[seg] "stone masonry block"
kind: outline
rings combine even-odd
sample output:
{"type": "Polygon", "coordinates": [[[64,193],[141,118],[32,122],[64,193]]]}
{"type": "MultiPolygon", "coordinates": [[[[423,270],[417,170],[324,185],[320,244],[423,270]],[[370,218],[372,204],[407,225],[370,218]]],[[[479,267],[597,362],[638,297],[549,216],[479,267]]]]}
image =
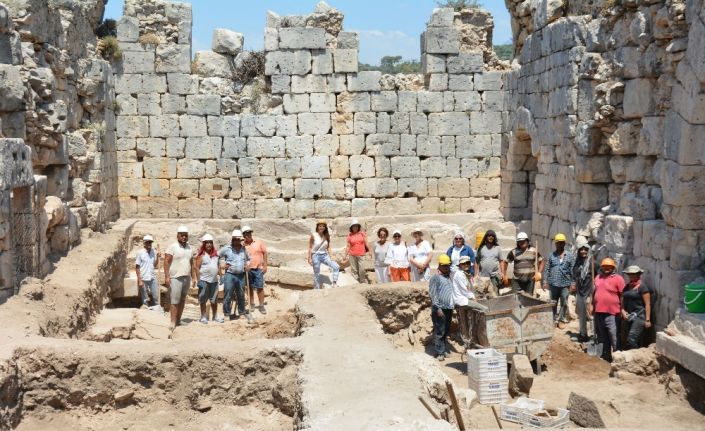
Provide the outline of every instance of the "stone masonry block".
{"type": "Polygon", "coordinates": [[[331,50],[326,49],[324,50],[317,50],[312,52],[312,73],[319,75],[329,75],[333,73],[333,56],[331,50]]]}
{"type": "Polygon", "coordinates": [[[188,159],[180,159],[177,163],[177,178],[191,179],[196,178],[205,178],[205,164],[200,161],[196,160],[188,159]]]}
{"type": "Polygon", "coordinates": [[[303,135],[301,136],[291,136],[286,138],[286,153],[287,157],[309,157],[313,155],[313,137],[310,135],[303,135]]]}
{"type": "Polygon", "coordinates": [[[353,92],[380,91],[381,87],[380,80],[382,75],[380,71],[361,71],[356,74],[352,74],[348,76],[348,91],[353,92]]]}
{"type": "Polygon", "coordinates": [[[334,69],[335,73],[354,73],[358,72],[358,49],[337,49],[333,51],[333,55],[334,69]]]}
{"type": "Polygon", "coordinates": [[[196,94],[198,91],[199,81],[196,75],[177,73],[167,73],[168,92],[172,94],[183,95],[196,94]]]}
{"type": "Polygon", "coordinates": [[[251,137],[247,139],[247,147],[248,155],[252,157],[285,157],[286,150],[285,139],[281,137],[251,137]]]}
{"type": "Polygon", "coordinates": [[[350,202],[347,201],[321,199],[316,201],[315,202],[315,213],[317,217],[325,217],[329,218],[346,217],[350,217],[350,202]]]}
{"type": "Polygon", "coordinates": [[[136,94],[142,92],[142,74],[115,74],[115,89],[116,93],[121,94],[136,94]]]}
{"type": "Polygon", "coordinates": [[[212,199],[229,197],[228,196],[230,189],[230,183],[229,179],[217,178],[213,178],[209,179],[201,179],[199,182],[199,197],[202,199],[212,199]]]}
{"type": "Polygon", "coordinates": [[[356,190],[357,197],[365,197],[369,198],[373,197],[386,198],[390,198],[396,196],[397,192],[397,180],[390,178],[365,178],[357,181],[356,190]]]}
{"type": "Polygon", "coordinates": [[[140,157],[163,157],[165,154],[165,146],[166,144],[165,139],[155,138],[136,138],[136,149],[137,147],[136,155],[140,157]]]}
{"type": "Polygon", "coordinates": [[[470,119],[467,114],[452,112],[450,113],[433,113],[429,115],[429,134],[439,136],[447,135],[464,136],[469,135],[470,119]]]}
{"type": "Polygon", "coordinates": [[[477,91],[485,91],[489,90],[493,91],[497,91],[502,89],[502,80],[503,72],[495,71],[488,71],[481,73],[476,73],[474,76],[474,89],[477,91]]]}
{"type": "Polygon", "coordinates": [[[439,28],[429,27],[422,35],[423,44],[422,45],[424,53],[437,54],[458,54],[460,47],[458,31],[453,28],[439,28]]]}
{"type": "Polygon", "coordinates": [[[242,194],[243,198],[266,198],[270,199],[279,197],[281,193],[281,187],[275,177],[271,177],[261,176],[262,177],[242,178],[242,194]]]}
{"type": "Polygon", "coordinates": [[[166,114],[164,115],[158,115],[150,117],[150,135],[153,137],[175,137],[179,135],[179,116],[175,114],[166,114]]]}
{"type": "Polygon", "coordinates": [[[428,114],[429,113],[436,113],[444,111],[443,106],[443,93],[437,92],[428,92],[422,91],[417,93],[417,111],[428,114]]]}
{"type": "Polygon", "coordinates": [[[337,39],[337,43],[336,47],[339,49],[359,49],[359,38],[357,32],[351,32],[341,31],[338,35],[337,39]]]}
{"type": "Polygon", "coordinates": [[[420,157],[440,156],[441,146],[441,137],[437,136],[419,135],[417,138],[416,155],[420,157]]]}
{"type": "Polygon", "coordinates": [[[397,109],[397,92],[393,91],[384,91],[377,93],[371,93],[371,107],[372,111],[379,112],[395,112],[397,109]]]}
{"type": "Polygon", "coordinates": [[[272,94],[288,94],[291,90],[291,76],[287,75],[272,75],[271,80],[271,90],[272,94]]]}
{"type": "Polygon", "coordinates": [[[302,163],[302,178],[330,178],[330,169],[329,158],[325,156],[313,156],[306,159],[306,163],[302,163]]]}
{"type": "Polygon", "coordinates": [[[171,179],[170,182],[170,194],[172,197],[181,198],[198,197],[199,187],[199,179],[171,179]]]}
{"type": "Polygon", "coordinates": [[[180,132],[180,136],[185,137],[200,137],[207,136],[207,122],[205,117],[192,115],[179,115],[180,132]]]}
{"type": "Polygon", "coordinates": [[[370,111],[370,93],[366,92],[352,93],[345,92],[337,95],[337,110],[339,113],[354,112],[363,112],[370,111]]]}
{"type": "Polygon", "coordinates": [[[159,115],[162,113],[160,103],[161,98],[159,94],[138,94],[137,101],[138,113],[142,115],[159,115]]]}
{"type": "Polygon", "coordinates": [[[402,215],[414,215],[419,213],[418,199],[414,197],[410,198],[398,198],[379,200],[377,204],[377,215],[383,215],[395,216],[402,215]]]}
{"type": "Polygon", "coordinates": [[[393,177],[398,178],[418,177],[420,174],[420,159],[417,157],[400,156],[391,158],[391,173],[393,177]]]}
{"type": "Polygon", "coordinates": [[[422,68],[422,74],[440,73],[444,73],[447,71],[446,64],[446,58],[444,55],[434,54],[423,54],[421,58],[422,68]]]}
{"type": "Polygon", "coordinates": [[[425,197],[427,194],[427,178],[400,178],[398,181],[398,195],[405,197],[425,197]]]}
{"type": "Polygon", "coordinates": [[[143,161],[144,177],[147,178],[157,178],[170,179],[176,177],[177,171],[177,163],[176,159],[172,159],[159,157],[145,157],[143,161]]]}
{"type": "Polygon", "coordinates": [[[448,90],[448,74],[442,73],[433,74],[427,75],[428,79],[428,91],[444,91],[448,90]]]}
{"type": "Polygon", "coordinates": [[[439,197],[448,197],[461,198],[470,196],[470,184],[467,178],[440,178],[438,181],[438,193],[439,197]]]}
{"type": "Polygon", "coordinates": [[[446,169],[447,168],[446,159],[442,157],[430,157],[420,161],[420,177],[439,178],[447,176],[446,169]]]}
{"type": "Polygon", "coordinates": [[[297,117],[294,115],[279,115],[275,117],[276,131],[276,136],[287,137],[292,136],[296,136],[298,132],[297,121],[297,117]]]}
{"type": "Polygon", "coordinates": [[[340,138],[340,145],[339,150],[341,155],[361,155],[365,148],[365,137],[362,135],[341,135],[340,138]]]}
{"type": "Polygon", "coordinates": [[[243,199],[234,200],[228,199],[213,199],[213,217],[221,219],[238,219],[255,217],[255,200],[243,199]]]}
{"type": "Polygon", "coordinates": [[[297,179],[294,181],[295,191],[295,197],[298,199],[316,199],[321,197],[322,193],[322,180],[318,179],[297,179]]]}
{"type": "Polygon", "coordinates": [[[186,114],[186,100],[184,96],[175,95],[171,94],[163,94],[161,97],[162,112],[165,114],[186,114]]]}
{"type": "Polygon", "coordinates": [[[448,57],[447,62],[448,72],[452,74],[461,74],[478,73],[483,71],[484,64],[483,53],[479,51],[472,52],[468,52],[448,57]]]}
{"type": "Polygon", "coordinates": [[[211,49],[215,52],[228,55],[235,56],[242,51],[244,42],[244,35],[227,29],[215,28],[213,32],[211,49]]]}
{"type": "Polygon", "coordinates": [[[331,127],[331,118],[329,113],[302,113],[298,115],[298,124],[299,132],[303,134],[320,135],[324,135],[330,133],[331,127]]]}
{"type": "Polygon", "coordinates": [[[266,53],[265,68],[265,75],[305,75],[311,71],[311,51],[303,50],[305,51],[275,51],[266,53]]]}
{"type": "Polygon", "coordinates": [[[284,159],[275,159],[275,166],[276,176],[283,178],[296,178],[300,177],[301,173],[301,159],[297,157],[291,157],[284,159]]]}
{"type": "Polygon", "coordinates": [[[352,155],[349,159],[350,173],[350,177],[354,179],[365,178],[370,178],[375,176],[375,162],[373,158],[368,156],[360,155],[352,155]]]}
{"type": "Polygon", "coordinates": [[[427,24],[429,28],[430,27],[452,27],[454,22],[455,10],[451,7],[447,7],[443,8],[434,8],[432,12],[431,16],[427,24]]]}
{"type": "Polygon", "coordinates": [[[319,135],[314,137],[314,154],[317,155],[334,156],[338,154],[339,142],[339,137],[334,135],[319,135]]]}
{"type": "Polygon", "coordinates": [[[125,116],[119,115],[116,122],[117,136],[120,137],[126,137],[130,138],[137,137],[149,137],[149,121],[147,116],[125,116]]]}
{"type": "Polygon", "coordinates": [[[291,93],[323,93],[327,91],[327,81],[325,76],[310,74],[300,76],[296,75],[291,77],[291,93]]]}
{"type": "Polygon", "coordinates": [[[217,159],[221,157],[222,143],[222,138],[218,137],[186,137],[185,152],[186,158],[203,160],[208,159],[217,159]]]}
{"type": "Polygon", "coordinates": [[[392,156],[399,155],[400,151],[400,135],[384,134],[371,134],[366,137],[365,147],[368,155],[373,156],[392,156]]]}
{"type": "Polygon", "coordinates": [[[211,94],[204,94],[202,95],[190,95],[186,96],[187,112],[188,114],[199,115],[220,115],[221,111],[221,100],[220,96],[211,94]]]}
{"type": "Polygon", "coordinates": [[[224,137],[223,141],[223,145],[222,158],[239,158],[247,156],[247,139],[239,137],[224,137]]]}
{"type": "Polygon", "coordinates": [[[448,77],[448,89],[451,91],[469,91],[473,90],[473,86],[472,75],[466,74],[449,74],[448,77]]]}
{"type": "Polygon", "coordinates": [[[154,52],[131,52],[127,51],[123,52],[122,63],[122,72],[127,74],[134,73],[154,73],[155,69],[155,56],[154,52]]]}
{"type": "Polygon", "coordinates": [[[336,99],[335,94],[331,93],[311,93],[310,96],[310,111],[313,113],[331,113],[335,112],[336,108],[336,99]]]}
{"type": "Polygon", "coordinates": [[[279,49],[326,49],[326,40],[325,29],[316,27],[305,28],[299,27],[293,27],[289,28],[279,28],[279,49]]]}
{"type": "Polygon", "coordinates": [[[347,75],[343,73],[335,74],[327,76],[327,82],[328,90],[333,93],[341,93],[347,91],[347,75]]]}
{"type": "Polygon", "coordinates": [[[183,218],[210,218],[212,214],[212,199],[190,198],[178,200],[178,217],[183,218]]]}
{"type": "Polygon", "coordinates": [[[354,134],[372,134],[377,132],[376,125],[376,115],[372,112],[359,112],[354,114],[354,134]]]}
{"type": "Polygon", "coordinates": [[[309,94],[284,94],[283,99],[284,112],[288,114],[293,114],[300,113],[309,112],[310,108],[309,101],[309,94]]]}
{"type": "Polygon", "coordinates": [[[240,135],[244,137],[270,137],[275,135],[277,127],[277,117],[270,115],[260,115],[244,114],[240,116],[240,135]]]}
{"type": "Polygon", "coordinates": [[[135,17],[127,16],[123,16],[117,23],[117,37],[120,42],[137,42],[139,37],[140,25],[139,20],[135,17]]]}
{"type": "Polygon", "coordinates": [[[260,218],[288,218],[288,204],[282,199],[257,199],[255,202],[255,217],[260,218]]]}

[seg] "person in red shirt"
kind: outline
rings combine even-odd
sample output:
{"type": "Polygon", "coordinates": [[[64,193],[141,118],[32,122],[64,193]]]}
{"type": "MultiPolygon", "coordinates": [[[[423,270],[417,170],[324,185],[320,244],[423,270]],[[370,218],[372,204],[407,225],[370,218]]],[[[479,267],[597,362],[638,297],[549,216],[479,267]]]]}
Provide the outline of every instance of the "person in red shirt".
{"type": "Polygon", "coordinates": [[[368,249],[366,233],[362,230],[361,225],[357,220],[353,220],[350,225],[349,232],[347,239],[346,256],[349,260],[352,274],[358,283],[367,283],[366,274],[362,260],[367,253],[368,249]]]}
{"type": "Polygon", "coordinates": [[[625,287],[625,283],[623,278],[615,273],[616,263],[612,258],[606,258],[601,261],[600,268],[600,274],[595,278],[592,304],[589,307],[589,313],[594,315],[595,321],[595,328],[598,338],[598,342],[603,343],[602,359],[612,363],[612,351],[619,351],[618,338],[620,317],[622,308],[622,294],[625,287]]]}
{"type": "Polygon", "coordinates": [[[261,314],[266,314],[265,302],[264,281],[268,266],[268,258],[267,249],[265,245],[262,241],[253,239],[253,232],[252,228],[248,226],[244,226],[242,230],[244,238],[244,244],[250,258],[249,281],[251,286],[257,293],[259,305],[258,308],[261,314]]]}

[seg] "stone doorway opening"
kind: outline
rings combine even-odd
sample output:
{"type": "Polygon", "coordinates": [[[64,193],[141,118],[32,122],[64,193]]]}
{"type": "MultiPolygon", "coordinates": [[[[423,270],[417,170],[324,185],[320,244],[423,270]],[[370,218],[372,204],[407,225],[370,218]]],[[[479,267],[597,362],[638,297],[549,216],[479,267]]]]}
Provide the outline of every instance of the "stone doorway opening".
{"type": "Polygon", "coordinates": [[[500,197],[502,214],[506,220],[515,222],[528,221],[532,219],[533,196],[535,188],[535,183],[538,166],[537,158],[532,154],[532,139],[527,130],[520,128],[509,134],[508,148],[503,148],[502,164],[501,171],[502,184],[500,197]]]}

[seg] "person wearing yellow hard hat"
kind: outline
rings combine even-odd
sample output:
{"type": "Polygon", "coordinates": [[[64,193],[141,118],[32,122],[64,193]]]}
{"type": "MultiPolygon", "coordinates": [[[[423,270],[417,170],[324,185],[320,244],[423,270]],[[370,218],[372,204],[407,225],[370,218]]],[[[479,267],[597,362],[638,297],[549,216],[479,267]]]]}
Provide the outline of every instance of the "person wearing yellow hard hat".
{"type": "Polygon", "coordinates": [[[429,281],[429,293],[432,305],[432,314],[434,345],[436,356],[439,361],[443,361],[448,355],[446,348],[446,340],[450,329],[454,307],[453,290],[453,283],[451,279],[451,259],[448,255],[444,254],[439,256],[438,261],[438,273],[432,276],[429,281]]]}
{"type": "Polygon", "coordinates": [[[568,299],[572,282],[572,270],[575,259],[574,255],[565,251],[566,237],[563,233],[557,233],[554,238],[555,250],[548,258],[543,273],[543,290],[549,289],[550,293],[550,297],[553,302],[553,316],[555,324],[562,330],[568,321],[566,320],[568,299]],[[560,310],[558,310],[558,302],[560,302],[560,310]]]}
{"type": "Polygon", "coordinates": [[[602,358],[608,362],[612,362],[612,352],[619,350],[618,338],[620,318],[622,307],[622,297],[625,286],[624,278],[616,274],[616,269],[617,265],[614,259],[607,257],[602,260],[600,264],[600,274],[595,277],[593,296],[592,303],[588,307],[588,312],[594,315],[595,319],[595,327],[599,342],[603,344],[602,358]]]}

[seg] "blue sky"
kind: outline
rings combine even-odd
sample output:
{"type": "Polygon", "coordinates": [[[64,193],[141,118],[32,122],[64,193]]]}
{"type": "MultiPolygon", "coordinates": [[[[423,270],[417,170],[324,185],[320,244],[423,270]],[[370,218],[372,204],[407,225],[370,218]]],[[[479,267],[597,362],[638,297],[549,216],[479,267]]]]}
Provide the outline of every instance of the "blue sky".
{"type": "MultiPolygon", "coordinates": [[[[327,0],[328,4],[340,10],[345,14],[344,29],[356,31],[360,34],[360,61],[372,64],[378,64],[381,57],[387,55],[400,55],[406,59],[419,59],[419,37],[432,10],[436,4],[434,0],[327,0]]],[[[194,0],[188,2],[193,4],[194,23],[193,32],[193,51],[210,49],[212,31],[216,28],[225,28],[245,34],[245,49],[259,50],[263,45],[263,32],[267,10],[272,10],[280,15],[295,14],[307,14],[314,10],[317,0],[194,0]]],[[[503,0],[481,0],[482,5],[493,14],[495,21],[494,44],[510,43],[511,35],[510,19],[503,0]]],[[[105,17],[117,19],[123,14],[123,0],[109,0],[105,17]]]]}

